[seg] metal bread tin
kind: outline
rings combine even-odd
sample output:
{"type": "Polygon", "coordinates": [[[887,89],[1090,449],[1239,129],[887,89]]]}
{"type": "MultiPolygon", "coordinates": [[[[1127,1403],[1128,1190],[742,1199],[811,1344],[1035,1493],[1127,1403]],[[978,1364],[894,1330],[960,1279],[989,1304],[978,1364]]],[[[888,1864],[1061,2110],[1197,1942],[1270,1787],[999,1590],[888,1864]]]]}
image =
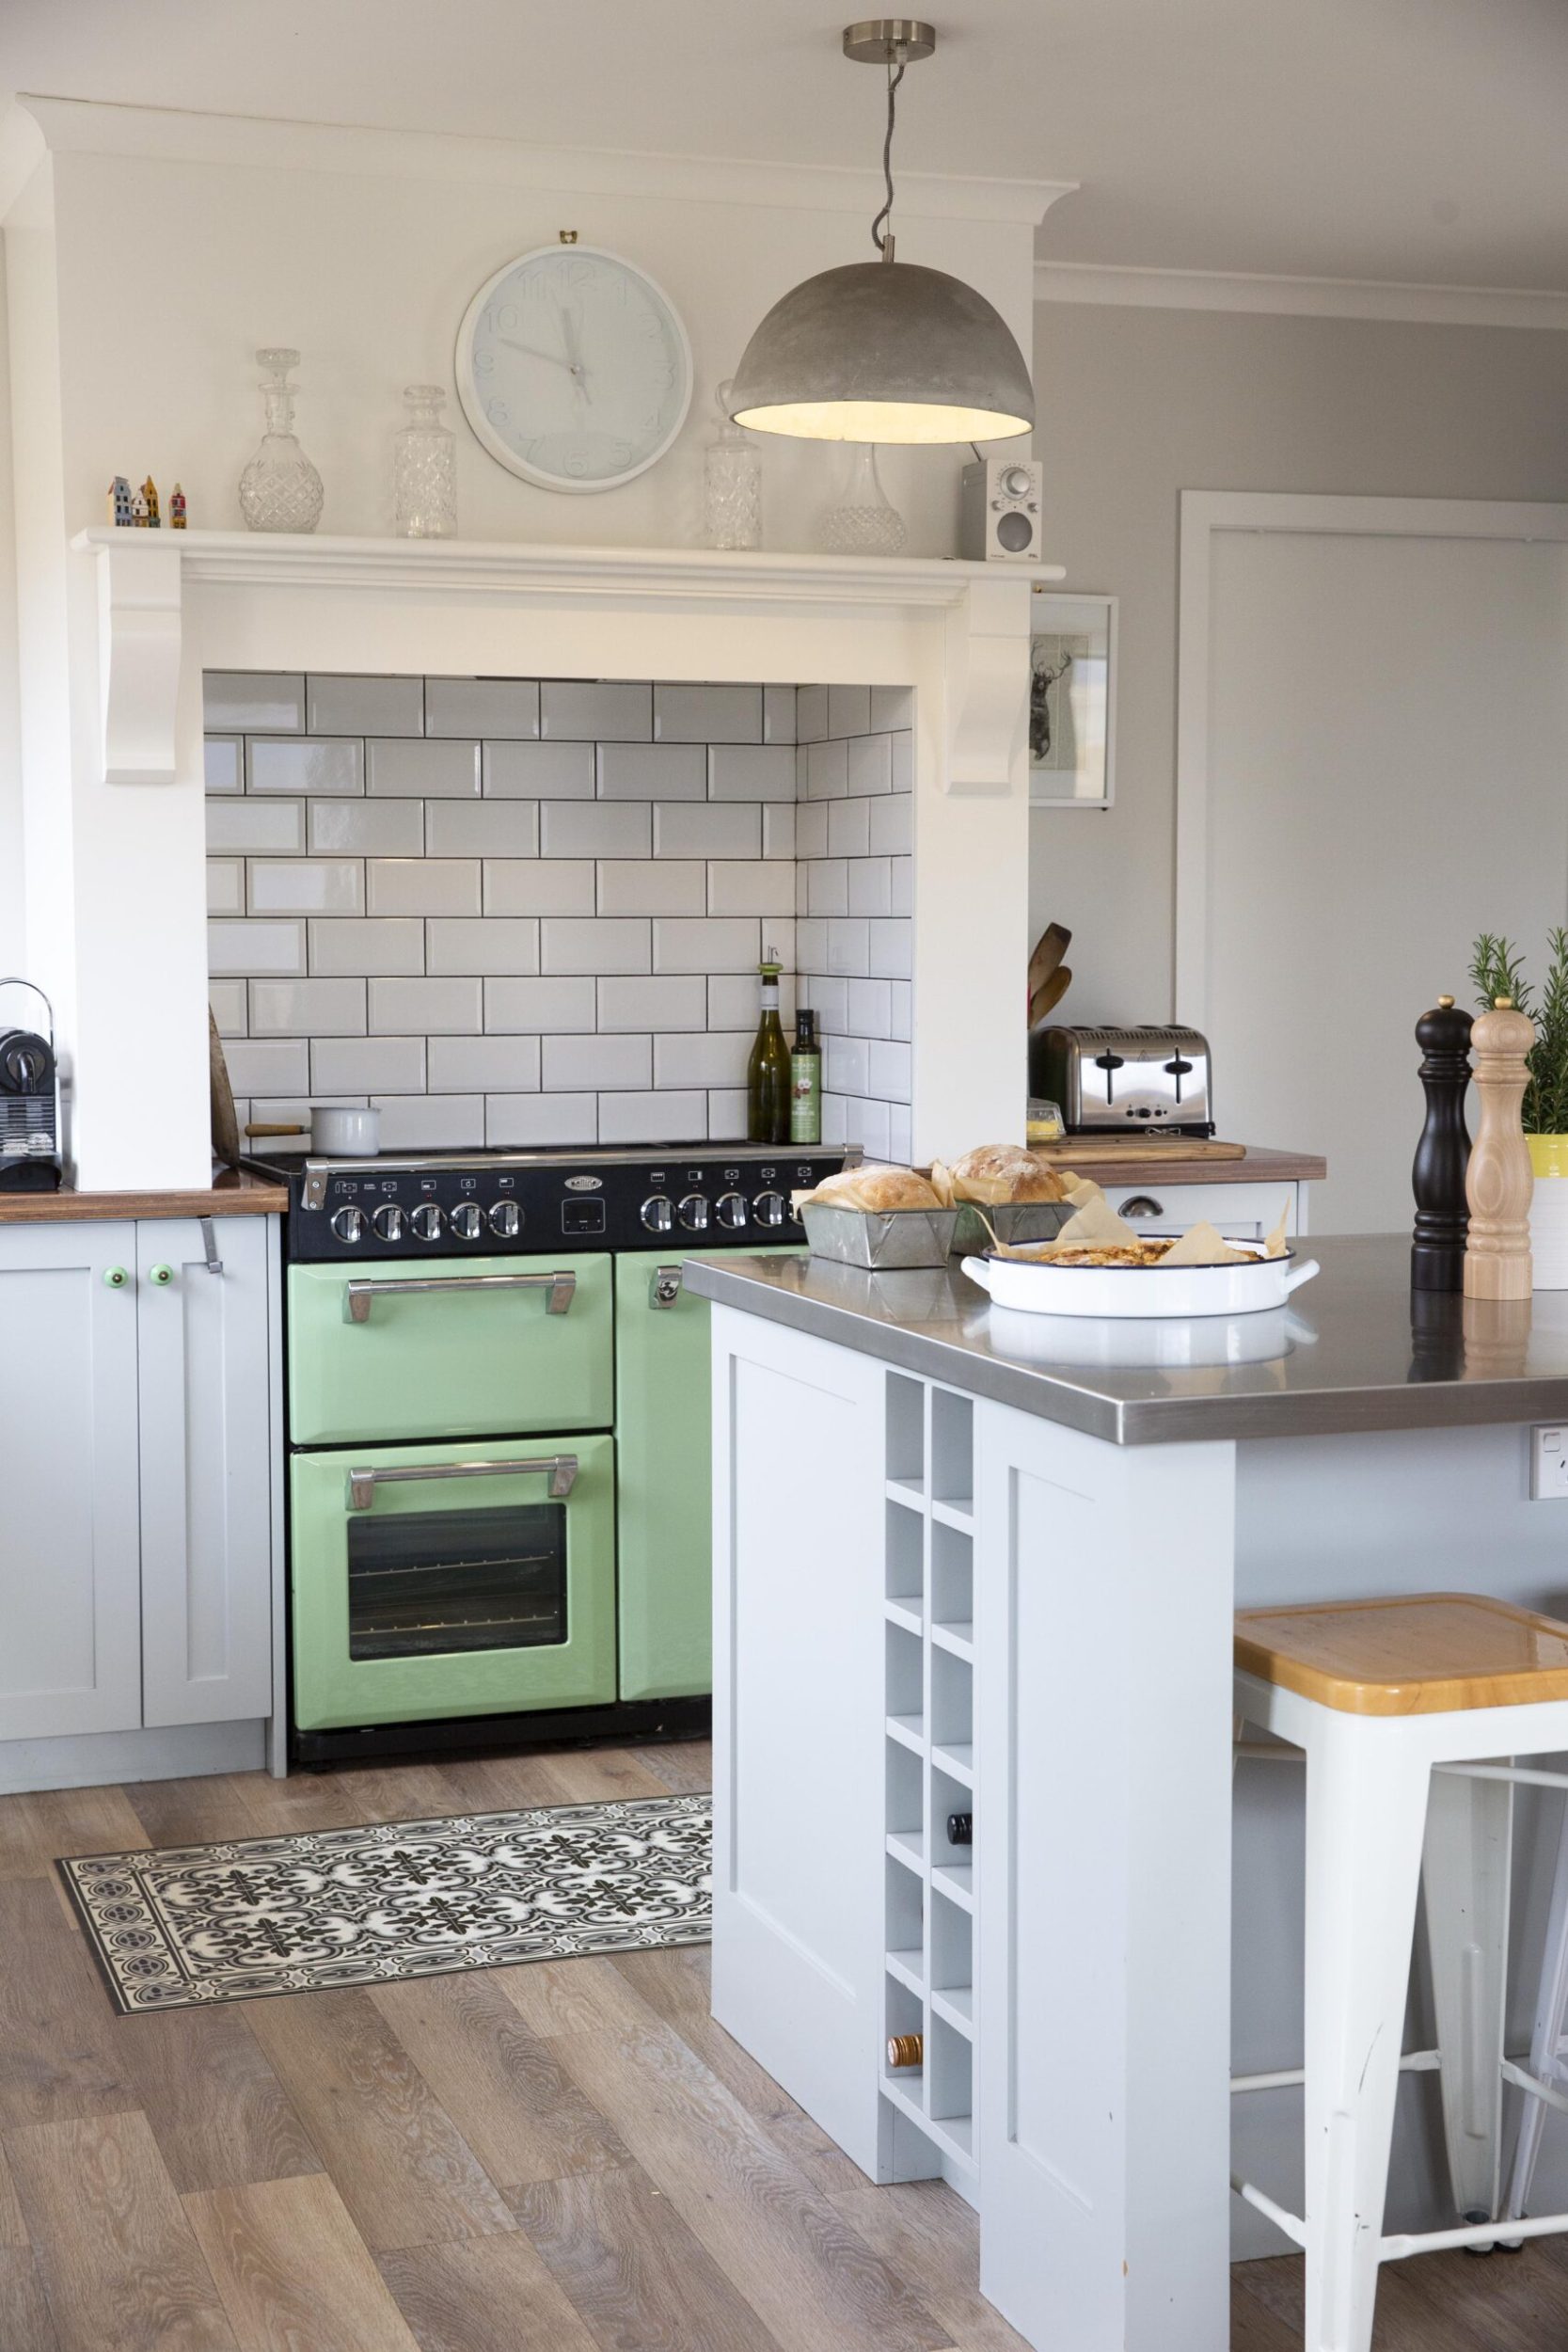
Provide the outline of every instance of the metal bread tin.
{"type": "Polygon", "coordinates": [[[872,1271],[942,1267],[953,1249],[958,1210],[925,1209],[870,1212],[808,1201],[802,1204],[801,1215],[813,1256],[872,1271]]]}
{"type": "Polygon", "coordinates": [[[1054,1239],[1074,1212],[1070,1202],[1006,1202],[979,1210],[972,1203],[958,1203],[954,1255],[982,1254],[991,1247],[991,1237],[981,1218],[988,1219],[997,1241],[1011,1246],[1054,1239]]]}

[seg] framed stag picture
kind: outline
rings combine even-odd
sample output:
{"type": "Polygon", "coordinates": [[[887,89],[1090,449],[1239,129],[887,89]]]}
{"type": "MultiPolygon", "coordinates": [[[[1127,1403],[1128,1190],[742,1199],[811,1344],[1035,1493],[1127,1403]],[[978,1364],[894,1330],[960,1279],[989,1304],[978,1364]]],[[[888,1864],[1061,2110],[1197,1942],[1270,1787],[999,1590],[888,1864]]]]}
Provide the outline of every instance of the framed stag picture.
{"type": "Polygon", "coordinates": [[[1037,588],[1033,596],[1029,729],[1031,806],[1107,807],[1113,803],[1117,602],[1115,596],[1073,595],[1037,588]]]}

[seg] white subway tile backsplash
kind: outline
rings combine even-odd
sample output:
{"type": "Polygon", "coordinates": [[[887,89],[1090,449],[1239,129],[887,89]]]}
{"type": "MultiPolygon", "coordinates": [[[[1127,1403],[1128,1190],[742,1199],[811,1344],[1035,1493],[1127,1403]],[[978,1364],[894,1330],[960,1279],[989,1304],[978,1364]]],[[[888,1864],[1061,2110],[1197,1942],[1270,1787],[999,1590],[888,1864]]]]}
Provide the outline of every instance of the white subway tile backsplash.
{"type": "MultiPolygon", "coordinates": [[[[760,979],[754,970],[709,977],[706,981],[707,998],[706,1026],[713,1031],[744,1030],[754,1039],[760,1017],[760,979]]],[[[792,974],[786,971],[781,978],[781,1018],[787,1031],[792,1027],[796,1000],[796,984],[792,974]]],[[[662,1029],[680,1025],[660,1015],[655,1025],[662,1029]]],[[[699,1027],[705,1025],[700,1022],[690,1025],[699,1027]]]]}
{"type": "Polygon", "coordinates": [[[305,726],[305,681],[303,675],[283,674],[206,672],[203,676],[203,716],[205,728],[214,733],[303,733],[305,726]]]}
{"type": "Polygon", "coordinates": [[[206,868],[206,911],[211,916],[242,915],[245,913],[245,865],[242,859],[208,857],[206,868]]]}
{"type": "Polygon", "coordinates": [[[894,915],[911,916],[912,912],[913,861],[910,856],[889,859],[890,878],[890,911],[894,915]]]}
{"type": "Polygon", "coordinates": [[[808,867],[808,914],[814,917],[842,916],[847,913],[848,868],[846,860],[814,860],[808,867]]]}
{"type": "Polygon", "coordinates": [[[306,967],[305,929],[304,922],[258,922],[219,920],[208,923],[208,964],[210,976],[303,973],[306,967]]]}
{"type": "MultiPolygon", "coordinates": [[[[596,990],[618,983],[597,981],[592,977],[565,978],[496,977],[486,980],[484,987],[484,1025],[487,1033],[591,1032],[606,1025],[597,1017],[596,990]]],[[[647,981],[631,984],[646,988],[647,981]]]]}
{"type": "Polygon", "coordinates": [[[864,1034],[847,1012],[850,993],[858,983],[814,974],[802,977],[799,983],[801,1000],[816,1012],[819,1038],[829,1032],[864,1034]]]}
{"type": "Polygon", "coordinates": [[[764,818],[784,811],[738,803],[722,805],[676,802],[653,803],[653,850],[656,858],[754,858],[759,854],[764,818]]]}
{"type": "Polygon", "coordinates": [[[595,910],[595,868],[592,859],[486,859],[484,867],[485,913],[488,921],[499,916],[525,914],[592,915],[595,910]]]}
{"type": "Polygon", "coordinates": [[[251,736],[246,739],[246,789],[252,793],[362,795],[364,788],[363,743],[357,739],[294,739],[251,736]]]}
{"type": "Polygon", "coordinates": [[[425,853],[431,857],[460,856],[532,858],[538,854],[539,830],[537,803],[519,801],[456,801],[433,803],[425,813],[426,832],[425,853]]]}
{"type": "Polygon", "coordinates": [[[356,921],[324,917],[309,924],[309,968],[312,974],[373,976],[420,974],[424,968],[425,942],[423,921],[412,918],[356,921]]]}
{"type": "Polygon", "coordinates": [[[848,977],[865,977],[870,974],[868,927],[865,919],[830,920],[827,925],[827,961],[829,972],[848,977]]]}
{"type": "Polygon", "coordinates": [[[209,1000],[212,1012],[221,1036],[245,1037],[248,1027],[247,985],[244,978],[214,979],[209,981],[209,1000]]]}
{"type": "MultiPolygon", "coordinates": [[[[797,855],[796,835],[798,810],[796,803],[769,803],[762,807],[763,853],[766,858],[793,861],[797,855]]],[[[745,814],[744,810],[736,808],[723,813],[745,814]]]]}
{"type": "Polygon", "coordinates": [[[895,793],[911,793],[913,787],[913,736],[910,731],[901,731],[892,736],[893,756],[893,788],[895,793]]]}
{"type": "Polygon", "coordinates": [[[381,1110],[381,1147],[384,1152],[482,1148],[484,1142],[484,1105],[483,1096],[448,1094],[436,1096],[372,1096],[372,1104],[381,1110]]]}
{"type": "Polygon", "coordinates": [[[872,975],[898,978],[909,978],[911,970],[911,927],[907,918],[893,918],[885,920],[873,920],[867,925],[868,938],[869,971],[872,975]]]}
{"type": "MultiPolygon", "coordinates": [[[[597,912],[602,915],[700,914],[705,912],[708,869],[703,861],[600,860],[597,869],[597,912]]],[[[725,870],[743,870],[736,866],[725,870]]]]}
{"type": "Polygon", "coordinates": [[[650,926],[648,919],[593,919],[546,918],[541,924],[541,968],[546,975],[601,975],[610,973],[646,973],[652,969],[650,926]]]}
{"type": "Polygon", "coordinates": [[[797,739],[797,700],[799,690],[788,686],[768,685],[763,689],[763,741],[772,745],[794,744],[797,739]]]}
{"type": "Polygon", "coordinates": [[[422,1094],[426,1087],[426,1042],[423,1037],[356,1037],[346,1038],[316,1037],[310,1045],[310,1088],[318,1095],[357,1094],[366,1098],[372,1093],[422,1094]]]}
{"type": "Polygon", "coordinates": [[[828,734],[835,739],[865,735],[871,727],[870,688],[832,684],[828,690],[828,734]]]}
{"type": "Polygon", "coordinates": [[[593,742],[539,743],[486,740],[483,745],[483,791],[487,798],[516,798],[593,799],[595,787],[595,755],[593,742]]]}
{"type": "Polygon", "coordinates": [[[748,1134],[748,1097],[745,1089],[710,1089],[708,1093],[708,1139],[714,1141],[744,1141],[748,1134]]]}
{"type": "Polygon", "coordinates": [[[889,983],[890,1009],[890,1022],[889,1034],[893,1039],[908,1041],[912,1038],[912,987],[910,981],[894,980],[889,983]]]}
{"type": "Polygon", "coordinates": [[[755,744],[761,741],[763,691],[759,685],[687,685],[655,684],[653,703],[653,732],[656,742],[755,744]]]}
{"type": "Polygon", "coordinates": [[[798,969],[804,972],[822,972],[828,969],[828,928],[825,919],[798,920],[796,927],[796,957],[798,969]]]}
{"type": "Polygon", "coordinates": [[[850,979],[847,984],[847,996],[843,1018],[828,1025],[852,1036],[868,1039],[886,1039],[893,1035],[891,995],[892,983],[885,979],[850,979]]]}
{"type": "Polygon", "coordinates": [[[703,745],[688,744],[626,743],[600,741],[597,754],[597,791],[600,801],[702,800],[706,797],[705,766],[708,755],[703,745]]]}
{"type": "Polygon", "coordinates": [[[873,687],[870,695],[870,725],[873,731],[881,732],[907,729],[912,727],[914,694],[911,687],[873,687]]]}
{"type": "Polygon", "coordinates": [[[536,680],[502,678],[448,678],[432,676],[424,679],[424,732],[428,738],[473,737],[533,740],[539,736],[539,686],[536,680]]]}
{"type": "Polygon", "coordinates": [[[204,739],[204,789],[209,794],[237,794],[244,789],[244,743],[242,738],[228,736],[209,736],[204,739]]]}
{"type": "Polygon", "coordinates": [[[891,1140],[890,1106],[882,1102],[847,1096],[844,1103],[845,1142],[860,1142],[866,1157],[884,1161],[890,1156],[891,1140]]]}
{"type": "Polygon", "coordinates": [[[478,858],[437,858],[427,855],[421,858],[368,861],[367,872],[368,910],[372,916],[479,916],[482,907],[482,868],[478,858]]]}
{"type": "Polygon", "coordinates": [[[231,1087],[238,1096],[308,1091],[309,1046],[306,1038],[286,1040],[231,1040],[224,1049],[231,1087]]]}
{"type": "Polygon", "coordinates": [[[491,1149],[520,1149],[559,1145],[593,1145],[597,1139],[597,1096],[591,1094],[492,1095],[486,1098],[485,1143],[491,1149]]]}
{"type": "Polygon", "coordinates": [[[814,741],[808,746],[806,765],[806,797],[813,801],[842,798],[847,793],[847,745],[843,741],[814,741]]]}
{"type": "Polygon", "coordinates": [[[829,830],[832,803],[824,801],[808,801],[800,803],[795,813],[796,857],[802,861],[825,856],[828,852],[829,830]]]}
{"type": "Polygon", "coordinates": [[[422,680],[417,676],[311,675],[306,680],[307,728],[309,734],[332,736],[368,735],[417,737],[424,732],[422,680]]]}
{"type": "Polygon", "coordinates": [[[707,753],[707,797],[716,802],[754,802],[789,801],[797,798],[796,752],[788,746],[746,745],[715,743],[707,753]]]}
{"type": "Polygon", "coordinates": [[[254,1036],[363,1036],[366,1026],[366,984],[362,977],[287,980],[253,978],[250,983],[250,1034],[254,1036]]]}
{"type": "Polygon", "coordinates": [[[885,800],[869,803],[869,848],[872,854],[906,855],[912,851],[912,799],[906,794],[896,794],[885,800]]]}
{"type": "Polygon", "coordinates": [[[868,1045],[864,1040],[829,1036],[824,1041],[824,1085],[827,1089],[847,1095],[863,1095],[868,1092],[868,1045]]]}
{"type": "Polygon", "coordinates": [[[541,683],[541,735],[546,740],[573,739],[599,743],[609,740],[648,742],[652,738],[652,686],[645,682],[546,680],[541,683]]]}
{"type": "Polygon", "coordinates": [[[869,1093],[881,1100],[908,1103],[911,1093],[911,1047],[903,1043],[874,1041],[868,1047],[869,1093]]]}
{"type": "Polygon", "coordinates": [[[888,735],[866,735],[850,739],[847,756],[848,791],[851,795],[862,796],[881,794],[892,791],[892,742],[888,735]]]}
{"type": "Polygon", "coordinates": [[[374,977],[368,982],[369,1028],[374,1034],[480,1034],[483,1025],[482,983],[478,977],[428,978],[374,977]]]}
{"type": "Polygon", "coordinates": [[[662,919],[653,923],[653,970],[662,973],[739,972],[757,966],[761,957],[760,927],[755,920],[694,920],[662,919]]]}
{"type": "Polygon", "coordinates": [[[596,858],[601,856],[647,857],[652,853],[652,809],[644,803],[607,803],[546,802],[541,804],[541,848],[544,857],[596,858]]]}
{"type": "Polygon", "coordinates": [[[243,798],[232,801],[214,800],[205,812],[208,855],[226,851],[282,854],[303,852],[306,845],[305,803],[243,798]]]}
{"type": "Polygon", "coordinates": [[[888,1155],[891,1161],[908,1165],[912,1159],[911,1114],[908,1104],[890,1104],[888,1107],[889,1132],[888,1155]]]}
{"type": "MultiPolygon", "coordinates": [[[[707,981],[702,975],[673,975],[628,977],[601,977],[597,982],[597,1028],[605,1033],[644,1030],[701,1030],[708,1024],[708,989],[721,983],[707,981]]],[[[583,1025],[592,1028],[596,1025],[592,1020],[583,1025]]]]}
{"type": "Polygon", "coordinates": [[[892,913],[890,860],[866,856],[849,862],[849,914],[872,916],[886,916],[892,913]]]}
{"type": "Polygon", "coordinates": [[[428,1088],[430,1092],[536,1092],[540,1086],[540,1041],[535,1035],[500,1033],[477,1037],[434,1036],[428,1041],[428,1088]]]}
{"type": "Polygon", "coordinates": [[[417,857],[425,850],[425,809],[420,802],[317,799],[307,804],[309,847],[312,853],[417,857]]]}
{"type": "Polygon", "coordinates": [[[825,739],[829,733],[829,690],[825,685],[800,686],[797,691],[797,739],[800,743],[806,744],[825,739]]]}
{"type": "Polygon", "coordinates": [[[536,974],[539,961],[538,920],[519,917],[501,919],[492,916],[484,918],[431,919],[426,928],[426,970],[432,977],[467,976],[506,977],[536,974]]]}
{"type": "Polygon", "coordinates": [[[828,854],[834,858],[858,857],[863,858],[868,854],[869,804],[865,800],[850,800],[828,803],[828,854]]]}
{"type": "Polygon", "coordinates": [[[363,861],[356,859],[297,859],[275,861],[251,858],[248,862],[248,909],[253,915],[352,915],[365,912],[365,873],[363,861]]]}
{"type": "Polygon", "coordinates": [[[366,742],[367,789],[372,796],[427,799],[477,797],[481,789],[481,748],[477,740],[418,740],[372,738],[366,742]]]}
{"type": "Polygon", "coordinates": [[[823,1143],[830,1147],[843,1146],[847,1139],[845,1097],[824,1091],[822,1099],[821,1127],[823,1143]]]}
{"type": "Polygon", "coordinates": [[[749,1058],[755,1037],[753,1031],[715,1032],[711,1031],[657,1035],[654,1039],[654,1085],[660,1089],[684,1088],[728,1089],[744,1088],[749,1058]]]}
{"type": "Polygon", "coordinates": [[[707,1098],[702,1091],[606,1093],[598,1098],[598,1139],[602,1146],[626,1143],[700,1141],[706,1139],[707,1098]]]}
{"type": "Polygon", "coordinates": [[[545,1091],[646,1089],[652,1083],[652,1039],[646,1035],[575,1035],[543,1039],[542,1085],[545,1091]]]}
{"type": "Polygon", "coordinates": [[[719,917],[754,914],[767,917],[795,914],[795,870],[793,865],[778,862],[717,861],[705,869],[707,885],[706,913],[719,917]]]}

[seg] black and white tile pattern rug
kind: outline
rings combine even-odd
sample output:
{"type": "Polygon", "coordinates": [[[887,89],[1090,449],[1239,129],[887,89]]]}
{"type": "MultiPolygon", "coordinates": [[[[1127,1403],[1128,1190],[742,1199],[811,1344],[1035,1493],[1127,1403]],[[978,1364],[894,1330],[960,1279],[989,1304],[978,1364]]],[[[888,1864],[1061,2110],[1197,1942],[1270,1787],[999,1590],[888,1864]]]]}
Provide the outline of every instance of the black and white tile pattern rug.
{"type": "Polygon", "coordinates": [[[60,1860],[58,1864],[118,2009],[133,2012],[349,1986],[519,1963],[703,1943],[710,1937],[711,1799],[704,1793],[457,1817],[60,1860]]]}

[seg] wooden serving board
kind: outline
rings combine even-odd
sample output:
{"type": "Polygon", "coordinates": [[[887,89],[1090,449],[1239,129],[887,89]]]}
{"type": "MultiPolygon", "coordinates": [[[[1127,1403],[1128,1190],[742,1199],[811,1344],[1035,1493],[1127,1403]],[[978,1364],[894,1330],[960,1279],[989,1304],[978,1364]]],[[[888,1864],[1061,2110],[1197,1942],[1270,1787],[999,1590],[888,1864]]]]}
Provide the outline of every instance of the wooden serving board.
{"type": "Polygon", "coordinates": [[[1245,1146],[1223,1141],[1163,1136],[1080,1136],[1028,1146],[1033,1155],[1049,1167],[1076,1169],[1106,1163],[1148,1162],[1153,1165],[1205,1160],[1241,1160],[1247,1154],[1245,1146]]]}

